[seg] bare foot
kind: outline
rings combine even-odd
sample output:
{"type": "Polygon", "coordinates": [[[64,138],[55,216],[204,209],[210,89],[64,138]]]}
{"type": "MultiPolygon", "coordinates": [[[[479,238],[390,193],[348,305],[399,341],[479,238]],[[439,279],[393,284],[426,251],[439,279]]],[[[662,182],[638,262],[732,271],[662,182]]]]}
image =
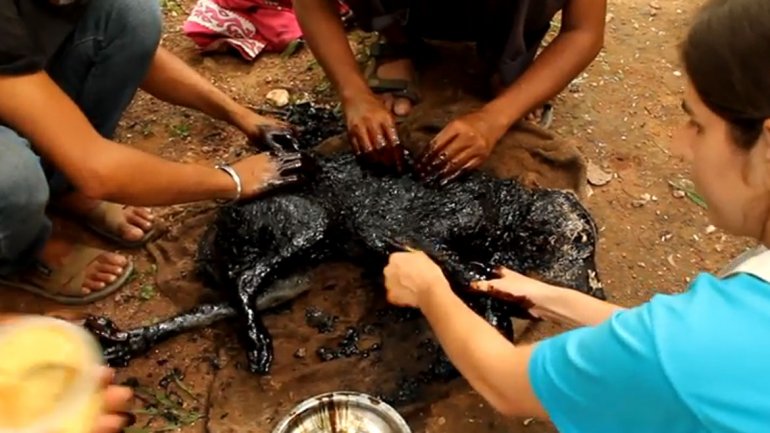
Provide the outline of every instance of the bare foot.
{"type": "MultiPolygon", "coordinates": [[[[384,79],[393,79],[414,80],[415,76],[412,59],[405,59],[399,59],[384,61],[378,64],[376,74],[377,78],[384,79]]],[[[406,116],[410,111],[412,107],[412,103],[409,99],[401,97],[394,97],[394,95],[389,93],[381,93],[381,97],[387,108],[397,116],[406,116]]]]}
{"type": "Polygon", "coordinates": [[[77,192],[75,192],[56,200],[55,206],[77,217],[86,219],[92,225],[104,231],[116,235],[127,242],[134,242],[142,240],[153,227],[154,216],[149,208],[123,206],[91,199],[77,192]]]}
{"type": "MultiPolygon", "coordinates": [[[[101,290],[121,277],[129,263],[127,257],[104,251],[81,269],[67,269],[68,273],[74,276],[79,275],[85,276],[80,288],[84,295],[101,290]]],[[[45,245],[38,258],[44,264],[55,272],[63,267],[67,259],[71,259],[72,254],[76,253],[77,245],[61,237],[53,235],[45,245]]]]}

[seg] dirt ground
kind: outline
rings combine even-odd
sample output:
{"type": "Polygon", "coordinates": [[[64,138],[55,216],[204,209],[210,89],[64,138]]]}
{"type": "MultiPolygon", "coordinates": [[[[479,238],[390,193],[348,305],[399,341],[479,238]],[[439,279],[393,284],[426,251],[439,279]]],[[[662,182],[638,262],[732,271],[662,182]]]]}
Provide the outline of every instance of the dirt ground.
{"type": "MultiPolygon", "coordinates": [[[[613,177],[605,186],[593,186],[586,203],[602,229],[598,261],[600,273],[612,302],[628,306],[644,302],[657,293],[680,293],[699,271],[714,272],[752,244],[745,240],[732,238],[709,226],[704,209],[688,196],[682,197],[669,183],[688,178],[687,165],[668,154],[668,147],[673,131],[684,119],[679,106],[685,80],[674,49],[699,1],[611,0],[605,48],[589,69],[555,100],[554,132],[573,140],[588,160],[613,177]]],[[[221,421],[229,417],[227,411],[208,411],[218,393],[213,380],[218,365],[240,355],[234,342],[224,350],[218,343],[228,327],[217,327],[176,338],[119,372],[122,379],[136,378],[146,399],[154,402],[154,408],[140,410],[142,423],[154,419],[135,433],[180,429],[184,432],[217,431],[263,431],[245,422],[212,423],[215,417],[221,421]],[[160,380],[175,369],[183,373],[184,379],[160,380]],[[176,417],[154,417],[162,410],[175,413],[176,417]]],[[[181,24],[194,3],[190,0],[162,0],[167,18],[163,44],[244,104],[260,106],[268,90],[285,87],[294,95],[305,93],[334,97],[306,48],[286,60],[277,55],[265,55],[252,65],[232,56],[201,57],[192,42],[181,33],[181,24]]],[[[245,141],[234,129],[186,109],[169,106],[140,93],[122,122],[118,138],[124,142],[178,161],[212,161],[235,154],[245,141]]],[[[91,313],[106,313],[122,326],[143,325],[167,316],[196,302],[184,294],[158,290],[157,265],[146,250],[134,253],[140,273],[119,295],[82,310],[91,313]]],[[[451,387],[466,398],[435,402],[427,412],[409,416],[423,416],[414,431],[499,431],[554,432],[548,423],[501,419],[460,380],[451,387]]],[[[43,312],[58,307],[28,295],[7,290],[0,299],[0,308],[5,311],[43,312]]],[[[158,210],[172,227],[200,212],[201,205],[158,210]]],[[[559,331],[554,327],[540,327],[535,337],[559,331]]],[[[257,410],[260,402],[244,402],[257,410]]],[[[172,230],[169,236],[185,236],[172,230]]],[[[266,381],[254,379],[263,388],[266,381]]]]}

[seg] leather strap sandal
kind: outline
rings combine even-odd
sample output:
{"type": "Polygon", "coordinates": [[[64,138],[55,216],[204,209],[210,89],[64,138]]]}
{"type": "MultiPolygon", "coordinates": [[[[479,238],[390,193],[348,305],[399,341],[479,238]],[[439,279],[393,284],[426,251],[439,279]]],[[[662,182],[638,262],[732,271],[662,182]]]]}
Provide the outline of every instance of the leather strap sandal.
{"type": "Polygon", "coordinates": [[[82,287],[87,275],[85,269],[106,251],[86,246],[76,244],[71,251],[63,260],[59,267],[54,268],[38,262],[27,272],[11,277],[0,278],[0,284],[20,289],[68,305],[84,305],[104,298],[114,293],[124,285],[134,270],[133,262],[129,261],[122,273],[115,281],[98,290],[94,290],[89,293],[84,293],[82,287]]]}

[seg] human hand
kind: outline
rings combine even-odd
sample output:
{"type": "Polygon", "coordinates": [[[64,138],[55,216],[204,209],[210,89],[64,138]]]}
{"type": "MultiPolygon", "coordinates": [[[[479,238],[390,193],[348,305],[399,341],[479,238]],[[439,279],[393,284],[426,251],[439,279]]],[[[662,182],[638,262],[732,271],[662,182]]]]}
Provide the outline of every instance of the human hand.
{"type": "Polygon", "coordinates": [[[473,282],[471,286],[472,290],[488,293],[490,296],[509,301],[518,303],[528,310],[530,314],[537,318],[541,318],[541,312],[543,303],[542,299],[550,293],[555,287],[537,280],[527,277],[521,274],[506,268],[499,268],[498,272],[501,278],[484,281],[473,282]]]}
{"type": "Polygon", "coordinates": [[[497,142],[506,130],[493,121],[493,117],[483,110],[481,110],[458,117],[445,126],[434,138],[418,158],[417,169],[424,177],[438,177],[444,183],[449,182],[464,172],[480,166],[489,156],[497,142]]]}
{"type": "Polygon", "coordinates": [[[399,140],[392,114],[378,97],[370,92],[366,94],[362,94],[348,101],[345,105],[345,111],[348,133],[354,153],[365,162],[380,164],[387,167],[395,167],[398,172],[402,171],[404,164],[404,151],[399,140]]]}
{"type": "Polygon", "coordinates": [[[130,403],[133,398],[133,392],[130,388],[123,386],[118,386],[113,384],[114,376],[114,370],[103,366],[101,373],[102,385],[104,388],[104,404],[102,412],[96,420],[92,433],[117,433],[122,431],[124,427],[132,425],[135,421],[134,415],[128,412],[130,403]]]}
{"type": "Polygon", "coordinates": [[[384,270],[384,278],[388,301],[394,305],[419,308],[420,293],[438,288],[449,290],[449,284],[440,268],[424,252],[414,251],[408,252],[398,252],[390,255],[388,264],[384,270]]]}
{"type": "Polygon", "coordinates": [[[253,198],[274,188],[300,181],[300,172],[302,168],[302,159],[299,153],[286,153],[275,155],[264,152],[247,158],[231,165],[241,179],[242,189],[241,199],[253,198]]]}
{"type": "Polygon", "coordinates": [[[233,115],[231,123],[234,125],[248,138],[249,142],[259,148],[263,148],[262,145],[266,137],[267,132],[277,130],[291,130],[291,125],[280,120],[258,114],[252,110],[241,106],[237,113],[233,115]]]}

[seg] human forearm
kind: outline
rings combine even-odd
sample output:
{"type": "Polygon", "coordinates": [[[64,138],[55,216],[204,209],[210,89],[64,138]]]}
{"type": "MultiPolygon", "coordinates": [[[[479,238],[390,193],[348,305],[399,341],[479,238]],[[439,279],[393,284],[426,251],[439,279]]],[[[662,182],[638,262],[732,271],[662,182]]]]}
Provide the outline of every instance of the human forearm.
{"type": "Polygon", "coordinates": [[[620,306],[604,301],[574,290],[554,286],[544,285],[543,289],[538,291],[539,295],[532,295],[532,302],[536,305],[530,310],[535,314],[544,319],[572,326],[591,326],[599,324],[605,321],[615,312],[625,308],[620,306]]]}
{"type": "Polygon", "coordinates": [[[160,206],[180,204],[212,199],[229,199],[234,197],[236,193],[235,183],[229,175],[213,166],[172,162],[156,156],[113,142],[105,142],[97,157],[89,162],[99,174],[95,179],[81,179],[81,190],[92,198],[138,206],[160,206]]]}
{"type": "Polygon", "coordinates": [[[214,198],[231,198],[235,193],[235,185],[228,175],[212,167],[172,162],[108,140],[98,134],[80,110],[46,74],[41,72],[32,75],[16,77],[0,77],[0,120],[31,141],[36,152],[63,172],[79,191],[91,197],[142,206],[167,205],[214,198]]]}
{"type": "Polygon", "coordinates": [[[247,126],[241,124],[243,118],[248,117],[245,112],[247,108],[239,104],[194,70],[182,60],[163,47],[159,47],[151,64],[147,75],[141,87],[144,91],[161,100],[176,105],[194,109],[215,118],[229,123],[242,129],[247,126]]]}
{"type": "Polygon", "coordinates": [[[487,104],[483,110],[488,113],[500,130],[505,131],[527,114],[560,92],[582,71],[591,63],[601,49],[603,37],[594,31],[563,31],[547,46],[520,78],[512,83],[496,98],[487,104]]]}
{"type": "Polygon", "coordinates": [[[545,416],[545,412],[535,396],[528,379],[528,363],[533,347],[529,346],[516,347],[502,336],[499,332],[468,308],[451,290],[445,281],[435,283],[433,288],[422,291],[419,296],[419,306],[453,364],[476,390],[499,411],[508,415],[533,416],[545,416]]]}
{"type": "Polygon", "coordinates": [[[298,21],[301,25],[306,42],[333,85],[340,95],[343,102],[354,98],[361,93],[369,93],[369,89],[356,61],[344,31],[342,22],[329,0],[295,0],[294,5],[298,21]]]}

